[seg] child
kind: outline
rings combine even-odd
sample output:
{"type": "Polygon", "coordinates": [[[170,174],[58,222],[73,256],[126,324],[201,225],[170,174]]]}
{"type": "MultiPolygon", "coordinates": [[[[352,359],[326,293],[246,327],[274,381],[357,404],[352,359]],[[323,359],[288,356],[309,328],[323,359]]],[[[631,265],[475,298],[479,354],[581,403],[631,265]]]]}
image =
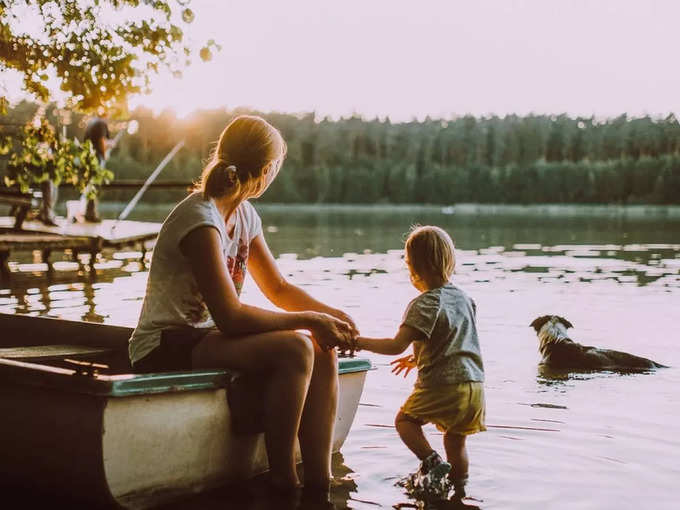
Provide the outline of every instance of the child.
{"type": "Polygon", "coordinates": [[[483,387],[484,373],[475,320],[475,304],[468,295],[449,281],[455,267],[454,243],[445,231],[436,226],[421,226],[412,230],[405,244],[405,256],[412,284],[422,293],[410,302],[396,336],[392,339],[357,337],[354,348],[390,355],[401,354],[413,341],[413,354],[393,361],[395,374],[417,367],[418,375],[413,391],[401,408],[395,419],[396,428],[403,442],[422,462],[419,470],[405,480],[405,486],[415,492],[422,491],[425,498],[446,498],[451,482],[457,499],[464,498],[468,472],[468,458],[465,443],[467,435],[486,430],[484,422],[485,406],[483,387]],[[444,446],[448,462],[443,461],[424,436],[422,426],[426,423],[432,423],[444,433],[444,446]]]}

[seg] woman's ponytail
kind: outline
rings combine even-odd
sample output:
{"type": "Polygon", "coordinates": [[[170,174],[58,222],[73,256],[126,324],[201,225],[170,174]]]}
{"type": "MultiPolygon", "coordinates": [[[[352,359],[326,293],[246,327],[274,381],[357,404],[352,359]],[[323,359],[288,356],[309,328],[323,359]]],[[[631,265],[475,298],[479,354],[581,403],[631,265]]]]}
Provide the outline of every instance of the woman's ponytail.
{"type": "Polygon", "coordinates": [[[227,164],[224,160],[214,159],[204,171],[202,186],[203,195],[205,200],[237,192],[240,187],[240,182],[236,166],[227,164]]]}
{"type": "Polygon", "coordinates": [[[256,116],[242,115],[231,121],[223,131],[211,160],[203,170],[200,181],[194,186],[194,191],[201,191],[205,199],[218,198],[227,195],[246,195],[255,193],[264,188],[264,177],[267,169],[271,169],[273,163],[278,162],[273,171],[277,172],[286,153],[286,145],[279,131],[262,118],[256,116]]]}

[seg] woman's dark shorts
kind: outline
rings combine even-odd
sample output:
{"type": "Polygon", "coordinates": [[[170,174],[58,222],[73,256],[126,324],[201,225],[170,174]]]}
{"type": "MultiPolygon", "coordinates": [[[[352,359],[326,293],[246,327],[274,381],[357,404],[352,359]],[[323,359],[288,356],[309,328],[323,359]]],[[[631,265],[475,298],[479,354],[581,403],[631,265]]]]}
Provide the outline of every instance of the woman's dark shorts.
{"type": "Polygon", "coordinates": [[[192,370],[192,352],[195,346],[209,333],[216,330],[186,327],[184,328],[162,329],[160,345],[144,357],[133,364],[133,371],[139,373],[192,370]]]}

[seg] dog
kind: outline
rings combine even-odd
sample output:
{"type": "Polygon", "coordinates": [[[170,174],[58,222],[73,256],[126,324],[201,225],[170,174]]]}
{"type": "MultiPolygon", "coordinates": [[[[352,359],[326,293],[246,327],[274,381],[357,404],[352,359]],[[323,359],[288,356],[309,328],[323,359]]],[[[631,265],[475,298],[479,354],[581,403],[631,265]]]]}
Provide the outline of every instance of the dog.
{"type": "Polygon", "coordinates": [[[552,315],[544,315],[535,319],[530,325],[536,331],[539,341],[539,351],[542,356],[541,364],[547,367],[556,369],[605,370],[644,370],[667,367],[652,360],[630,354],[625,352],[582,345],[573,341],[566,330],[573,327],[572,323],[563,317],[552,315]]]}

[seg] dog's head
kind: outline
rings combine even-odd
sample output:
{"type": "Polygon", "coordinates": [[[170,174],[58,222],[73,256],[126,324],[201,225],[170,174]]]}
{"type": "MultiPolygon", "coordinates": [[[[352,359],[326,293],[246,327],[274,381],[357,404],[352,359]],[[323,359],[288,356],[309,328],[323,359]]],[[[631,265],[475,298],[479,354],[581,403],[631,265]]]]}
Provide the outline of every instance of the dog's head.
{"type": "Polygon", "coordinates": [[[549,355],[549,351],[552,346],[563,342],[570,341],[569,335],[566,330],[574,326],[569,321],[559,316],[553,315],[545,315],[537,318],[529,325],[536,330],[539,341],[539,352],[545,357],[549,355]]]}
{"type": "Polygon", "coordinates": [[[566,319],[562,317],[554,315],[544,315],[536,318],[529,326],[534,328],[536,333],[538,334],[542,327],[548,322],[552,320],[554,324],[558,322],[563,324],[565,328],[573,328],[573,325],[566,319]]]}

